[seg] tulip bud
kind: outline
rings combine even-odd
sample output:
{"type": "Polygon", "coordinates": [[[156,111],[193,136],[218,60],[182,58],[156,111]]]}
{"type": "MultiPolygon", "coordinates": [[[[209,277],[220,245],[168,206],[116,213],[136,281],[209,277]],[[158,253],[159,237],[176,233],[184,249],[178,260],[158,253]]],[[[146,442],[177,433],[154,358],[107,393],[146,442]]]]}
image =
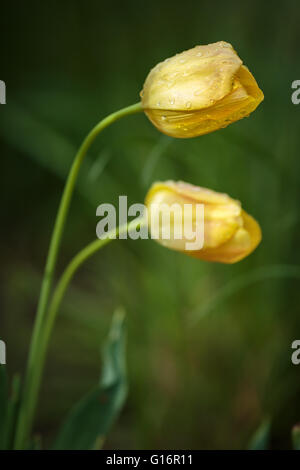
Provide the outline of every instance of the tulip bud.
{"type": "Polygon", "coordinates": [[[228,125],[248,115],[255,110],[264,97],[254,78],[246,66],[242,65],[242,61],[229,43],[221,41],[205,46],[197,46],[174,56],[155,66],[150,72],[146,79],[141,95],[143,108],[150,121],[162,132],[170,136],[181,138],[188,138],[206,134],[228,125]]]}
{"type": "Polygon", "coordinates": [[[251,253],[261,241],[261,231],[257,222],[242,209],[240,202],[231,198],[226,194],[220,193],[204,188],[181,182],[166,181],[153,184],[146,197],[145,203],[147,208],[149,224],[152,238],[156,239],[159,243],[171,249],[183,252],[197,258],[209,261],[228,263],[234,263],[242,259],[251,253]],[[186,238],[185,233],[181,226],[188,223],[192,225],[192,231],[197,239],[197,231],[202,229],[196,217],[196,209],[200,204],[204,209],[202,225],[203,229],[203,241],[202,248],[194,250],[187,249],[187,244],[192,242],[191,238],[186,238]],[[170,239],[164,238],[162,232],[164,228],[163,220],[168,210],[174,216],[169,219],[171,224],[170,239]],[[175,235],[179,228],[183,238],[179,239],[175,235]],[[184,212],[187,206],[192,207],[192,211],[184,212]],[[183,216],[182,221],[177,217],[180,211],[183,216]],[[159,220],[159,226],[154,225],[154,220],[159,220]],[[173,213],[171,207],[176,208],[173,213]]]}

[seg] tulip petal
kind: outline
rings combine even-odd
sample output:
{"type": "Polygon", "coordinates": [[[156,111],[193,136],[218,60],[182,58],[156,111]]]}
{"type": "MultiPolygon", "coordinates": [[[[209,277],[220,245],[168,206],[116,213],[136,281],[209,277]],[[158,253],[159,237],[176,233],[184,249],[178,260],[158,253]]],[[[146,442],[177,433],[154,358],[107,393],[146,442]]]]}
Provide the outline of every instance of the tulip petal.
{"type": "Polygon", "coordinates": [[[244,211],[242,211],[243,219],[243,227],[240,227],[229,241],[216,248],[212,249],[211,248],[200,250],[196,252],[186,252],[191,256],[200,259],[212,262],[218,262],[232,264],[237,262],[243,259],[253,252],[260,242],[262,237],[261,234],[261,229],[255,219],[244,211]]]}
{"type": "Polygon", "coordinates": [[[177,251],[181,251],[193,257],[209,261],[225,263],[234,263],[244,258],[254,250],[261,240],[261,231],[257,222],[241,208],[241,204],[226,194],[220,193],[204,188],[181,182],[167,181],[154,183],[148,193],[145,201],[148,211],[148,218],[152,237],[159,243],[164,246],[177,251]],[[196,248],[188,249],[187,244],[199,240],[202,232],[204,242],[196,248]],[[204,209],[203,219],[198,220],[197,208],[200,203],[204,209]],[[191,234],[193,238],[188,237],[187,233],[191,234]],[[186,204],[190,210],[186,212],[186,204]],[[190,229],[190,232],[185,232],[186,228],[190,229]]]}
{"type": "Polygon", "coordinates": [[[147,78],[141,93],[142,105],[147,116],[154,125],[162,132],[170,136],[181,138],[188,138],[206,134],[227,126],[231,123],[243,118],[255,110],[264,97],[253,76],[238,56],[230,44],[221,41],[207,46],[198,46],[164,61],[152,69],[147,78]]]}
{"type": "Polygon", "coordinates": [[[149,74],[145,82],[142,94],[142,102],[144,109],[173,110],[197,110],[209,107],[213,103],[222,99],[231,92],[233,84],[233,77],[243,63],[230,44],[222,41],[208,45],[202,46],[197,46],[174,56],[155,66],[149,74]]]}

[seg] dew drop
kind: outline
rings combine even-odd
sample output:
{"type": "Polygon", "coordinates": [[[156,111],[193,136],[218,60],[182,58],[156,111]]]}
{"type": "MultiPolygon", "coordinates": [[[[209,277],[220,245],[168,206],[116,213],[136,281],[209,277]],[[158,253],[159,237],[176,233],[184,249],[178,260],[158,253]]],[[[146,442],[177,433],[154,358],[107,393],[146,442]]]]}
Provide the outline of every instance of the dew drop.
{"type": "Polygon", "coordinates": [[[200,53],[199,51],[196,55],[199,57],[203,56],[202,55],[201,51],[200,53]]]}
{"type": "Polygon", "coordinates": [[[203,90],[201,89],[199,89],[195,91],[194,94],[196,96],[198,96],[202,94],[203,90]]]}
{"type": "Polygon", "coordinates": [[[192,105],[191,102],[186,102],[185,106],[186,106],[187,109],[190,109],[192,105]]]}
{"type": "Polygon", "coordinates": [[[165,121],[166,120],[166,116],[164,115],[162,115],[162,120],[165,121]]]}

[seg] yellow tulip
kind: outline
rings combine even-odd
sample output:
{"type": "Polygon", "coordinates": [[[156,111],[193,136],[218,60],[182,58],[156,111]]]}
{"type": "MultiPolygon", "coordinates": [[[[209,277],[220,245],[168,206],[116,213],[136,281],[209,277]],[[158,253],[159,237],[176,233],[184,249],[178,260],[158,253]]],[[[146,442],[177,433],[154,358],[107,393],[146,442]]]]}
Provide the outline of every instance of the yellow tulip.
{"type": "Polygon", "coordinates": [[[225,263],[234,263],[244,258],[252,252],[261,241],[261,230],[259,224],[243,210],[239,201],[233,199],[226,194],[216,192],[212,190],[181,182],[166,181],[153,184],[146,197],[145,204],[147,208],[148,220],[152,238],[156,239],[159,243],[171,249],[183,252],[197,258],[209,261],[225,263]],[[199,220],[196,220],[196,207],[201,204],[204,210],[203,217],[203,244],[201,249],[191,250],[186,249],[186,244],[192,242],[191,238],[186,238],[183,230],[181,230],[182,238],[178,239],[174,234],[180,228],[180,224],[190,222],[194,235],[200,229],[199,220]],[[168,211],[171,227],[169,240],[163,237],[164,224],[163,219],[168,211]],[[186,205],[192,206],[192,211],[186,215],[184,211],[186,205]],[[179,213],[184,214],[182,222],[176,217],[179,213]],[[154,225],[154,220],[159,220],[159,226],[154,225]]]}
{"type": "Polygon", "coordinates": [[[184,138],[194,137],[208,133],[224,127],[248,115],[255,110],[264,97],[253,76],[246,66],[242,65],[242,61],[229,43],[221,41],[208,45],[194,47],[160,63],[152,69],[146,79],[141,95],[143,108],[150,121],[162,132],[173,137],[184,138]]]}

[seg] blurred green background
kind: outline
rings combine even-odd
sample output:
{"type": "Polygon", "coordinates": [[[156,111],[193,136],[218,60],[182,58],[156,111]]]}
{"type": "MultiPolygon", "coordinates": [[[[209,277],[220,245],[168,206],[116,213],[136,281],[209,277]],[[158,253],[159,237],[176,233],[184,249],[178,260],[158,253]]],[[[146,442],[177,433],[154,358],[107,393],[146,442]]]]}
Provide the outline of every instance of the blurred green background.
{"type": "Polygon", "coordinates": [[[7,104],[0,108],[1,265],[0,304],[0,338],[6,341],[9,373],[24,369],[50,233],[68,169],[78,145],[93,125],[110,112],[139,101],[138,94],[149,71],[157,62],[193,46],[223,40],[231,42],[254,75],[265,94],[265,100],[250,117],[212,134],[191,140],[174,140],[159,133],[142,114],[125,118],[105,131],[97,140],[83,165],[68,221],[58,268],[59,273],[76,251],[95,238],[96,208],[101,202],[116,203],[119,195],[128,194],[129,203],[142,202],[151,182],[160,179],[179,179],[224,192],[242,201],[244,208],[261,223],[263,242],[249,258],[233,266],[204,263],[165,249],[151,241],[115,241],[84,265],[75,278],[63,302],[51,344],[35,430],[47,447],[68,410],[97,380],[101,365],[98,353],[108,330],[112,313],[117,306],[124,306],[127,312],[128,337],[129,397],[122,413],[105,443],[106,448],[133,449],[168,448],[219,449],[246,448],[252,434],[266,417],[272,418],[271,448],[290,448],[290,428],[300,420],[300,367],[291,364],[291,342],[300,338],[299,283],[300,279],[299,222],[300,185],[299,130],[300,107],[291,103],[291,82],[300,78],[299,43],[299,2],[290,0],[272,3],[255,0],[242,2],[166,1],[29,1],[21,3],[2,2],[0,18],[1,76],[7,87],[7,104]]]}

